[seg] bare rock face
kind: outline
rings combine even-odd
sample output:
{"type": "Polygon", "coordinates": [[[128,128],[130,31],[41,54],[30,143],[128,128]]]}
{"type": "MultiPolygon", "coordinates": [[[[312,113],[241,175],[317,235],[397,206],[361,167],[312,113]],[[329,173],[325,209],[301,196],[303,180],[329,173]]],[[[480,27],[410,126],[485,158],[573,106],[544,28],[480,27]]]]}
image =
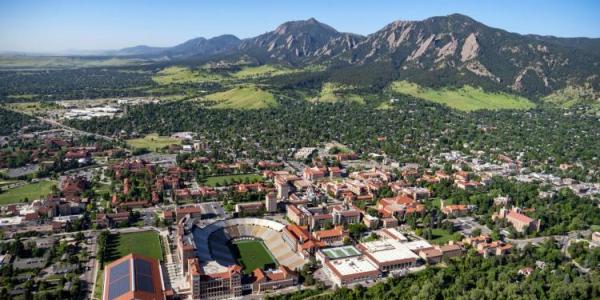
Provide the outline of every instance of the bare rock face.
{"type": "MultiPolygon", "coordinates": [[[[210,39],[198,38],[172,48],[136,47],[122,50],[124,54],[155,53],[177,57],[188,56],[221,59],[229,59],[243,55],[258,63],[281,63],[301,66],[313,63],[323,63],[335,69],[351,68],[380,63],[382,68],[400,77],[405,76],[418,78],[425,72],[440,72],[440,77],[433,73],[430,78],[439,78],[440,83],[453,83],[465,80],[484,80],[503,88],[510,87],[517,91],[541,93],[549,93],[557,89],[572,85],[584,86],[588,85],[593,89],[598,86],[598,69],[600,65],[600,39],[562,38],[521,35],[486,26],[466,16],[456,14],[447,16],[434,17],[419,21],[395,21],[366,36],[340,32],[333,28],[314,19],[285,22],[272,31],[253,38],[240,40],[233,36],[223,36],[210,39]]],[[[380,75],[373,71],[373,74],[360,74],[366,77],[380,75]]]]}
{"type": "Polygon", "coordinates": [[[430,46],[435,37],[435,35],[431,35],[430,37],[425,40],[420,42],[419,47],[413,51],[409,57],[408,56],[407,60],[414,60],[418,58],[423,55],[430,46]]]}
{"type": "Polygon", "coordinates": [[[461,52],[461,61],[464,62],[476,58],[478,54],[479,49],[479,45],[477,41],[477,38],[474,33],[471,33],[466,39],[463,45],[461,52]]]}
{"type": "Polygon", "coordinates": [[[455,36],[451,36],[451,41],[446,44],[439,49],[437,55],[436,62],[438,62],[449,57],[450,57],[454,56],[458,47],[458,41],[453,37],[455,36]]]}
{"type": "Polygon", "coordinates": [[[499,83],[500,79],[492,73],[480,62],[476,60],[470,60],[472,61],[467,62],[465,66],[468,70],[475,74],[480,76],[487,77],[499,83]]]}
{"type": "Polygon", "coordinates": [[[530,72],[532,72],[537,76],[543,81],[545,87],[549,87],[549,81],[543,70],[540,65],[537,65],[533,66],[528,66],[521,70],[515,78],[512,88],[513,90],[520,91],[524,88],[523,84],[523,80],[526,75],[530,72]]]}
{"type": "Polygon", "coordinates": [[[307,20],[286,22],[278,27],[273,31],[264,34],[257,37],[245,40],[240,46],[240,50],[261,49],[267,52],[270,57],[284,59],[315,58],[328,57],[351,50],[354,46],[362,40],[362,36],[352,34],[342,33],[327,25],[319,22],[313,18],[307,20]]]}

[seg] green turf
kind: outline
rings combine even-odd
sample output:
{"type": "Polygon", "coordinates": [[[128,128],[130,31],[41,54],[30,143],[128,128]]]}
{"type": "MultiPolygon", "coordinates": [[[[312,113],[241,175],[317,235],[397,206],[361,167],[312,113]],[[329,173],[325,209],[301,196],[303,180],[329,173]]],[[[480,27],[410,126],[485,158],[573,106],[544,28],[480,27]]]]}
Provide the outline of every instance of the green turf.
{"type": "Polygon", "coordinates": [[[450,234],[447,230],[441,229],[433,229],[432,232],[432,238],[431,242],[435,244],[439,244],[440,245],[448,243],[450,241],[456,241],[460,239],[461,238],[461,234],[457,232],[450,234]]]}
{"type": "Polygon", "coordinates": [[[200,70],[192,70],[186,67],[173,66],[164,69],[159,72],[154,76],[152,78],[153,81],[161,85],[177,84],[188,83],[196,83],[210,81],[220,81],[225,78],[221,75],[209,73],[208,71],[200,70]]]}
{"type": "Polygon", "coordinates": [[[162,251],[159,234],[154,231],[142,231],[144,232],[127,233],[125,234],[111,235],[107,244],[107,262],[118,259],[131,253],[134,253],[162,260],[162,251]]]}
{"type": "Polygon", "coordinates": [[[236,242],[232,245],[239,254],[238,262],[244,267],[244,273],[249,274],[257,268],[263,269],[267,266],[277,266],[275,261],[262,241],[256,240],[245,240],[236,242]]]}
{"type": "Polygon", "coordinates": [[[96,286],[94,287],[93,298],[94,299],[102,299],[103,287],[104,276],[103,275],[103,270],[98,270],[97,278],[96,282],[96,286]]]}
{"type": "Polygon", "coordinates": [[[358,255],[360,253],[353,247],[355,246],[344,246],[336,248],[324,249],[323,251],[329,258],[334,259],[358,255]]]}
{"type": "Polygon", "coordinates": [[[529,109],[535,107],[535,104],[527,99],[522,97],[505,93],[494,93],[486,92],[482,89],[469,86],[468,85],[458,89],[450,89],[446,88],[440,89],[435,89],[422,87],[416,84],[405,81],[397,81],[392,83],[390,87],[392,91],[413,96],[422,99],[446,105],[455,109],[465,111],[471,111],[483,109],[497,110],[498,109],[529,109]]]}
{"type": "Polygon", "coordinates": [[[279,105],[272,93],[252,85],[248,86],[239,86],[223,92],[214,93],[206,96],[206,100],[217,102],[212,108],[225,109],[259,109],[271,107],[275,107],[279,105]]]}
{"type": "Polygon", "coordinates": [[[57,183],[53,181],[43,180],[36,183],[32,183],[21,186],[17,188],[11,189],[0,194],[0,204],[8,204],[22,202],[26,198],[30,201],[42,198],[50,194],[52,190],[52,186],[57,183]]]}
{"type": "Polygon", "coordinates": [[[364,98],[352,92],[353,87],[336,83],[326,82],[328,83],[323,84],[322,88],[318,97],[311,99],[311,101],[315,102],[336,103],[334,102],[346,101],[359,103],[364,104],[364,98]]]}
{"type": "Polygon", "coordinates": [[[233,175],[215,176],[209,177],[204,180],[203,184],[210,186],[223,185],[226,181],[231,184],[233,182],[242,182],[246,181],[246,179],[250,182],[258,182],[263,181],[263,176],[256,174],[236,174],[238,175],[233,175]]]}
{"type": "Polygon", "coordinates": [[[142,138],[126,140],[127,144],[135,148],[145,148],[150,150],[154,150],[163,148],[172,144],[180,144],[180,141],[177,139],[165,136],[159,136],[156,134],[149,134],[142,138]]]}

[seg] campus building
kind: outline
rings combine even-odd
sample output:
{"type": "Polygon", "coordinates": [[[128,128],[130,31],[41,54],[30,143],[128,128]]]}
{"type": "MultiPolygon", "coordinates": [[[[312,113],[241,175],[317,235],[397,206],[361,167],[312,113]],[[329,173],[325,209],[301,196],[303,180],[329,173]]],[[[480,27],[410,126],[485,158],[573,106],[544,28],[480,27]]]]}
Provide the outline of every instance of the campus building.
{"type": "Polygon", "coordinates": [[[242,280],[241,267],[237,265],[233,265],[213,273],[207,271],[199,265],[198,258],[188,259],[188,271],[187,278],[191,291],[192,299],[228,299],[242,296],[242,280]]]}
{"type": "Polygon", "coordinates": [[[165,299],[163,276],[158,260],[136,254],[129,254],[107,265],[104,272],[105,273],[102,300],[154,300],[165,299]]]}
{"type": "Polygon", "coordinates": [[[415,267],[419,256],[417,255],[407,247],[405,243],[401,243],[395,240],[388,239],[386,240],[379,240],[368,242],[358,244],[357,248],[363,252],[366,258],[376,266],[382,272],[391,272],[415,267]]]}

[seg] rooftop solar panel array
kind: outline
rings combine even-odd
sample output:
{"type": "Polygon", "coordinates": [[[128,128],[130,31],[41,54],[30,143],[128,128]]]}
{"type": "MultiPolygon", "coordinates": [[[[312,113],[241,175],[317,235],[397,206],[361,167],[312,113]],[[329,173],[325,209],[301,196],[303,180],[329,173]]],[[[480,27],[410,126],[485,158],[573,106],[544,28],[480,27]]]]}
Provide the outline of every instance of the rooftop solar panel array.
{"type": "Polygon", "coordinates": [[[154,284],[154,280],[153,275],[156,274],[155,265],[150,261],[133,256],[133,259],[127,259],[111,267],[107,274],[109,276],[107,279],[107,300],[114,300],[131,291],[139,291],[154,294],[158,291],[154,284]]]}
{"type": "Polygon", "coordinates": [[[142,291],[150,293],[154,293],[154,289],[153,284],[152,277],[140,274],[136,274],[135,278],[135,282],[136,290],[142,291]]]}
{"type": "Polygon", "coordinates": [[[135,273],[137,274],[139,273],[151,276],[152,273],[151,268],[151,264],[147,261],[139,259],[135,259],[134,262],[135,273]]]}
{"type": "Polygon", "coordinates": [[[135,276],[135,284],[136,290],[144,291],[145,292],[154,293],[154,288],[153,286],[151,264],[145,260],[137,259],[134,260],[135,276]]]}
{"type": "Polygon", "coordinates": [[[108,299],[112,300],[130,291],[130,261],[126,260],[112,267],[109,274],[110,278],[108,295],[108,299]]]}
{"type": "Polygon", "coordinates": [[[111,300],[115,299],[120,296],[130,291],[130,280],[129,276],[125,277],[122,277],[121,279],[111,282],[109,286],[108,299],[111,300]]]}
{"type": "Polygon", "coordinates": [[[124,276],[129,276],[130,272],[130,261],[126,260],[112,267],[110,271],[110,278],[111,282],[115,280],[117,280],[123,277],[124,276]]]}

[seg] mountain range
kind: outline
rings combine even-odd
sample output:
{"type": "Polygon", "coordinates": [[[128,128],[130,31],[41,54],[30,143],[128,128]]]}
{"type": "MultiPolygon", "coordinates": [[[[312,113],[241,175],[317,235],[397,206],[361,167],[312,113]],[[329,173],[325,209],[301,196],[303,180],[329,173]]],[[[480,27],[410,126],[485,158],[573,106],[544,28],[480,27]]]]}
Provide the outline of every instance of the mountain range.
{"type": "Polygon", "coordinates": [[[594,100],[599,100],[600,38],[564,38],[534,35],[522,35],[487,26],[464,15],[454,14],[449,16],[433,17],[420,21],[396,21],[367,36],[341,32],[312,18],[307,20],[286,22],[274,30],[255,37],[242,40],[232,35],[224,35],[208,39],[196,38],[175,46],[166,48],[139,46],[109,52],[108,55],[170,59],[234,60],[243,57],[259,64],[274,63],[295,66],[304,66],[310,64],[323,64],[332,68],[333,75],[343,73],[346,78],[359,74],[365,78],[364,70],[379,70],[383,74],[372,75],[392,79],[405,79],[430,85],[452,85],[471,84],[516,92],[529,95],[546,95],[573,87],[580,94],[594,100]]]}

